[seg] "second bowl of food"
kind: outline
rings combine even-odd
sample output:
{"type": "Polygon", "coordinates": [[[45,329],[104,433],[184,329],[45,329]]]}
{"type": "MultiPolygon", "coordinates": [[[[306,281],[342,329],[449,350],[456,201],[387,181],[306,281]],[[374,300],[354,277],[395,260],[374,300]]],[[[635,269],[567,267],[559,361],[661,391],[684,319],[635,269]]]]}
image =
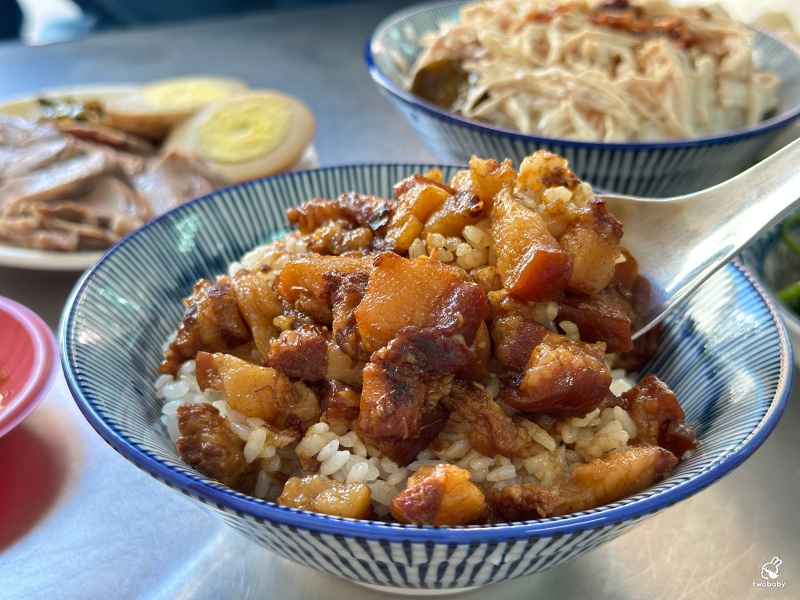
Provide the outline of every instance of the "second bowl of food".
{"type": "Polygon", "coordinates": [[[622,227],[559,157],[543,152],[528,157],[516,172],[510,161],[473,159],[468,167],[422,164],[363,165],[299,172],[236,186],[190,203],[156,219],[115,247],[79,282],[64,318],[61,340],[68,385],[89,423],[123,456],[170,487],[203,504],[231,527],[290,560],[364,584],[412,590],[459,590],[526,575],[557,565],[620,535],[638,523],[715,482],[744,461],[766,438],[781,414],[790,386],[791,348],[774,307],[742,267],[729,264],[670,316],[660,335],[631,344],[630,291],[637,277],[636,260],[621,249],[622,227]]]}
{"type": "Polygon", "coordinates": [[[434,154],[441,159],[468,160],[472,154],[519,159],[541,147],[567,157],[576,173],[596,185],[617,192],[645,196],[671,196],[697,191],[727,180],[757,162],[761,151],[800,116],[800,55],[797,48],[732,20],[720,8],[673,7],[667,2],[598,2],[489,0],[482,2],[452,2],[415,5],[384,19],[367,42],[366,61],[371,75],[434,154]]]}

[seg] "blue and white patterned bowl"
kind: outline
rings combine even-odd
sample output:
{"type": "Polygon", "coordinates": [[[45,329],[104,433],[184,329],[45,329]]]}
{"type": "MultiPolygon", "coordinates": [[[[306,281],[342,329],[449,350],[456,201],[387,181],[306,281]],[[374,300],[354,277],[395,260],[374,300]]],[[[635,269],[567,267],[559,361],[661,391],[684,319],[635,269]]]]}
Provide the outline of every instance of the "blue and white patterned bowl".
{"type": "MultiPolygon", "coordinates": [[[[666,480],[644,492],[604,507],[569,516],[503,525],[450,528],[421,527],[352,520],[295,510],[239,494],[205,477],[182,462],[159,419],[161,406],[152,389],[163,343],[182,319],[182,302],[198,279],[226,272],[228,264],[286,227],[284,209],[314,197],[334,197],[350,189],[391,197],[393,184],[413,172],[425,172],[434,165],[407,164],[336,167],[288,174],[229,188],[175,209],[130,235],[101,259],[79,282],[64,313],[60,338],[63,366],[71,392],[84,415],[101,436],[124,457],[168,486],[200,502],[228,525],[287,559],[364,584],[431,591],[473,587],[531,574],[561,563],[613,539],[645,519],[705,488],[742,463],[766,439],[782,412],[791,383],[791,350],[774,306],[742,267],[729,264],[670,317],[657,355],[648,367],[674,388],[702,442],[698,450],[666,480]]],[[[439,166],[448,178],[457,166],[439,166]]]]}
{"type": "Polygon", "coordinates": [[[437,30],[439,22],[456,21],[462,1],[417,5],[389,16],[376,27],[366,44],[365,57],[370,74],[437,158],[443,160],[468,161],[472,154],[484,157],[509,157],[517,162],[537,149],[544,148],[568,158],[571,169],[593,185],[624,194],[657,197],[679,195],[707,188],[729,179],[758,162],[761,152],[788,130],[800,114],[800,51],[763,32],[756,31],[753,43],[756,63],[760,69],[775,72],[781,77],[777,115],[756,125],[709,137],[677,141],[621,143],[586,142],[522,134],[513,130],[457,115],[417,97],[405,88],[409,70],[420,51],[419,34],[437,30]]]}
{"type": "MultiPolygon", "coordinates": [[[[758,281],[762,283],[767,292],[771,296],[784,287],[800,280],[800,257],[793,253],[781,243],[781,232],[783,221],[773,228],[742,253],[742,261],[758,281]]],[[[776,301],[790,336],[794,350],[794,362],[800,369],[800,317],[793,311],[777,299],[776,301]]],[[[797,210],[793,215],[798,215],[797,210]]]]}

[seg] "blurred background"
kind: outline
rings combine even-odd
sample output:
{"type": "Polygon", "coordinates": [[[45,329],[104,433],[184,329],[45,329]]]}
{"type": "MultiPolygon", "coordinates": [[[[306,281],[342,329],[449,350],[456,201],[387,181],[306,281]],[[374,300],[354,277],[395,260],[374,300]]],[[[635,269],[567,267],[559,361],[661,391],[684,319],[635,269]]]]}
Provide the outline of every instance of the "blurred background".
{"type": "Polygon", "coordinates": [[[39,45],[63,41],[86,35],[91,32],[112,27],[132,27],[155,23],[203,18],[261,10],[335,3],[338,0],[169,0],[165,2],[158,0],[0,0],[0,40],[20,40],[28,45],[39,45]]]}
{"type": "MultiPolygon", "coordinates": [[[[257,10],[338,2],[343,0],[171,0],[164,2],[144,0],[0,0],[0,39],[19,39],[27,45],[40,45],[73,39],[97,30],[117,26],[133,26],[159,22],[208,17],[257,10]]],[[[754,21],[766,12],[788,13],[795,31],[800,31],[800,13],[797,9],[798,0],[768,0],[764,2],[749,2],[745,0],[673,0],[674,3],[709,4],[715,3],[723,5],[734,18],[748,22],[754,21]]]]}

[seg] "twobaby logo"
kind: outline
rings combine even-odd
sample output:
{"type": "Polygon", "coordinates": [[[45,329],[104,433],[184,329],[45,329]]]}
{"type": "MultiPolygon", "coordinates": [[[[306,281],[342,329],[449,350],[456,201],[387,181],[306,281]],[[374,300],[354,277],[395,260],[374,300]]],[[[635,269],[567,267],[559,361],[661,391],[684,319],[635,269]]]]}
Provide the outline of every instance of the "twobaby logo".
{"type": "Polygon", "coordinates": [[[772,558],[772,560],[762,566],[760,574],[761,578],[765,581],[753,582],[753,587],[774,588],[782,589],[786,584],[777,580],[779,576],[779,568],[783,561],[778,556],[772,558]]]}

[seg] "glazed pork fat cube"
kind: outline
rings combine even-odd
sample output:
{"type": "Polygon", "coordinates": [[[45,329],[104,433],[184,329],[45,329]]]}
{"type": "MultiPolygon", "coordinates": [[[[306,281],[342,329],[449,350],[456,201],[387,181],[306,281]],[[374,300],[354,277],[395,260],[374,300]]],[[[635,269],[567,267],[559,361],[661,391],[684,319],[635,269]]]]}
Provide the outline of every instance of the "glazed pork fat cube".
{"type": "Polygon", "coordinates": [[[228,423],[220,415],[218,409],[209,404],[197,403],[178,406],[178,425],[182,436],[176,442],[176,447],[183,460],[204,474],[228,486],[248,493],[254,484],[254,471],[244,457],[244,442],[231,429],[228,423]]]}
{"type": "Polygon", "coordinates": [[[510,159],[505,159],[502,163],[492,159],[483,159],[473,155],[469,163],[469,169],[457,172],[450,181],[450,186],[458,192],[467,192],[477,195],[487,212],[491,210],[496,196],[505,187],[514,188],[517,176],[510,159]]]}
{"type": "Polygon", "coordinates": [[[302,478],[292,477],[286,483],[282,493],[277,501],[281,505],[335,516],[359,519],[367,519],[370,515],[370,501],[371,493],[369,487],[363,483],[345,483],[333,480],[329,480],[320,475],[309,475],[302,478]]]}
{"type": "Polygon", "coordinates": [[[270,342],[277,334],[277,328],[273,325],[274,318],[280,315],[283,309],[280,301],[267,281],[258,274],[245,269],[240,269],[231,278],[231,283],[234,289],[240,314],[248,326],[252,334],[255,345],[262,357],[266,357],[269,353],[270,342]]]}
{"type": "Polygon", "coordinates": [[[286,213],[289,222],[293,225],[297,225],[300,232],[307,235],[320,227],[333,222],[345,222],[353,226],[368,227],[373,231],[386,225],[395,205],[395,201],[356,192],[348,192],[332,200],[318,198],[305,202],[301,206],[289,208],[286,213]]]}
{"type": "Polygon", "coordinates": [[[422,328],[437,327],[448,335],[461,334],[467,345],[471,344],[488,310],[488,300],[480,285],[462,280],[454,268],[426,258],[411,260],[386,252],[377,257],[363,298],[355,311],[356,322],[366,351],[373,352],[387,345],[403,327],[411,325],[422,328]]]}
{"type": "Polygon", "coordinates": [[[198,381],[202,389],[209,387],[222,391],[228,404],[235,410],[247,416],[260,418],[276,430],[295,437],[301,437],[306,428],[319,420],[320,412],[318,400],[312,391],[301,382],[293,382],[284,374],[273,368],[256,365],[230,355],[219,353],[215,354],[199,353],[197,359],[197,371],[198,381]]]}
{"type": "Polygon", "coordinates": [[[399,201],[389,223],[385,239],[396,252],[406,252],[414,240],[419,237],[423,229],[425,221],[431,213],[449,197],[455,194],[454,190],[446,185],[420,175],[416,174],[405,179],[396,185],[394,191],[399,201]]]}
{"type": "Polygon", "coordinates": [[[216,352],[231,351],[252,339],[251,334],[240,314],[235,291],[229,276],[219,276],[214,283],[203,279],[195,285],[194,292],[189,298],[184,300],[186,307],[177,335],[166,350],[164,360],[159,367],[159,372],[174,376],[182,363],[195,357],[198,351],[216,352]]]}
{"type": "Polygon", "coordinates": [[[281,271],[276,280],[276,291],[280,297],[290,302],[295,302],[304,295],[327,305],[329,296],[326,274],[345,273],[353,273],[358,271],[369,272],[372,262],[371,258],[356,256],[332,256],[313,254],[308,254],[287,264],[281,271]]]}
{"type": "Polygon", "coordinates": [[[465,226],[476,224],[485,217],[487,212],[484,204],[477,195],[469,192],[458,192],[453,196],[449,196],[438,209],[433,212],[427,219],[421,234],[423,238],[430,234],[437,233],[447,237],[460,236],[465,226]]]}
{"type": "Polygon", "coordinates": [[[591,297],[569,293],[559,302],[559,311],[555,322],[570,321],[578,327],[581,340],[587,342],[605,342],[607,353],[627,352],[633,347],[631,328],[632,321],[635,317],[629,301],[613,288],[609,287],[591,297]]]}
{"type": "Polygon", "coordinates": [[[391,504],[391,514],[401,523],[422,525],[453,526],[466,525],[482,521],[486,515],[487,506],[485,496],[475,484],[469,481],[470,472],[455,465],[441,464],[434,467],[422,466],[409,479],[406,489],[396,495],[391,504]]]}
{"type": "Polygon", "coordinates": [[[340,274],[360,272],[368,273],[372,264],[372,258],[360,256],[333,256],[310,253],[287,264],[281,271],[275,281],[275,290],[282,300],[293,303],[298,310],[311,317],[319,324],[331,325],[333,318],[330,306],[330,280],[340,274]]]}
{"type": "Polygon", "coordinates": [[[623,408],[628,411],[637,427],[637,435],[631,442],[642,442],[659,445],[669,450],[679,457],[685,452],[697,447],[693,428],[685,424],[685,415],[674,394],[667,385],[652,374],[648,374],[633,388],[623,393],[621,399],[623,408]]]}
{"type": "Polygon", "coordinates": [[[325,377],[327,365],[328,341],[325,330],[318,325],[306,325],[298,329],[283,331],[279,336],[271,341],[267,364],[292,379],[310,382],[316,382],[321,380],[325,377]]]}
{"type": "Polygon", "coordinates": [[[577,217],[570,222],[563,235],[558,238],[558,243],[564,251],[574,256],[573,267],[567,285],[571,289],[587,295],[593,295],[604,289],[611,281],[615,272],[615,263],[620,254],[619,243],[622,236],[622,226],[606,209],[605,202],[598,198],[594,198],[578,211],[577,217]]]}
{"type": "Polygon", "coordinates": [[[598,406],[608,393],[612,378],[610,372],[604,361],[604,344],[590,344],[574,340],[548,331],[532,352],[516,393],[504,394],[504,400],[514,408],[528,413],[545,414],[556,417],[583,416],[598,406]]]}
{"type": "Polygon", "coordinates": [[[496,266],[505,288],[523,299],[535,301],[557,300],[561,298],[570,278],[573,266],[573,256],[563,250],[549,232],[543,219],[539,213],[513,198],[508,190],[504,189],[496,198],[492,214],[491,232],[495,242],[496,266]]]}

